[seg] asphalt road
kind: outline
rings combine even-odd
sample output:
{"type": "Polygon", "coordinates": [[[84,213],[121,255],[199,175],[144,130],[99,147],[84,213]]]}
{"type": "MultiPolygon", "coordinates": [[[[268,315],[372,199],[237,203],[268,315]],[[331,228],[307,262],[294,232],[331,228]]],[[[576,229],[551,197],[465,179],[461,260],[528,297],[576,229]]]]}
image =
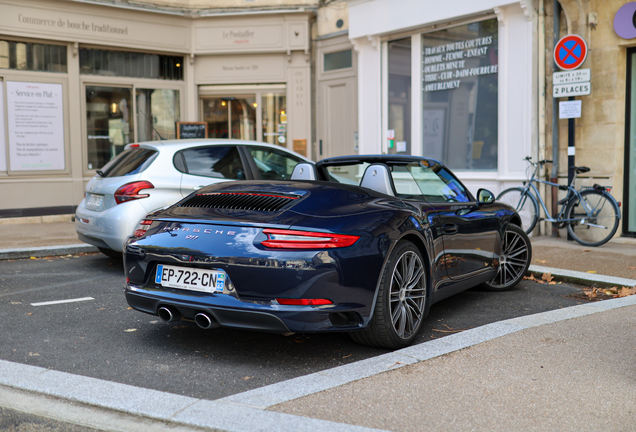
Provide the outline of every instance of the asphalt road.
{"type": "MultiPolygon", "coordinates": [[[[215,399],[381,354],[386,350],[357,345],[344,334],[298,334],[291,336],[232,330],[203,330],[190,322],[165,323],[158,318],[135,311],[128,307],[123,294],[123,271],[121,263],[100,254],[35,260],[0,261],[0,318],[4,324],[0,337],[0,359],[199,398],[215,399]],[[76,300],[68,303],[37,304],[61,300],[76,300]]],[[[581,289],[567,285],[542,285],[524,280],[516,289],[507,292],[495,293],[473,289],[434,305],[416,342],[420,343],[456,332],[493,322],[581,303],[575,296],[581,289]]]]}

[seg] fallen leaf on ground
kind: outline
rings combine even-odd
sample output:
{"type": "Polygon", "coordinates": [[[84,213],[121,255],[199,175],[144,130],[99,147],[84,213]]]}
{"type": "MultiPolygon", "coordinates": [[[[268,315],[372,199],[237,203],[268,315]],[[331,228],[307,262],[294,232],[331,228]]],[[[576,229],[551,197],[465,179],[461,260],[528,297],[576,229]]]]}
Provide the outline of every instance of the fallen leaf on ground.
{"type": "Polygon", "coordinates": [[[35,353],[29,352],[29,356],[39,356],[39,353],[35,353]]]}
{"type": "Polygon", "coordinates": [[[618,297],[624,297],[634,295],[636,295],[636,286],[631,288],[623,287],[621,289],[618,293],[618,297]]]}
{"type": "Polygon", "coordinates": [[[529,275],[531,276],[524,276],[524,278],[522,279],[527,280],[536,281],[536,280],[533,274],[529,275]]]}
{"type": "Polygon", "coordinates": [[[593,274],[597,273],[597,271],[589,270],[591,271],[587,271],[587,273],[593,274]]]}
{"type": "Polygon", "coordinates": [[[544,273],[542,276],[542,280],[549,282],[553,282],[551,281],[555,278],[550,274],[552,273],[544,273]]]}
{"type": "Polygon", "coordinates": [[[592,250],[588,249],[583,249],[582,252],[589,252],[592,250]]]}
{"type": "Polygon", "coordinates": [[[628,267],[628,269],[636,269],[636,267],[628,267]]]}
{"type": "Polygon", "coordinates": [[[248,380],[254,377],[252,376],[253,377],[247,376],[242,379],[247,380],[248,380]]]}
{"type": "Polygon", "coordinates": [[[133,332],[138,330],[134,328],[130,329],[125,330],[125,332],[133,332]]]}
{"type": "Polygon", "coordinates": [[[350,354],[346,356],[341,357],[344,358],[348,358],[352,356],[352,354],[350,354]]]}
{"type": "Polygon", "coordinates": [[[535,259],[536,262],[543,263],[547,263],[547,260],[535,259]]]}
{"type": "Polygon", "coordinates": [[[401,365],[404,364],[398,361],[397,362],[390,366],[388,369],[390,369],[397,365],[401,365]]]}
{"type": "Polygon", "coordinates": [[[553,281],[548,283],[550,284],[548,285],[555,285],[558,283],[553,281]]]}
{"type": "Polygon", "coordinates": [[[597,293],[597,289],[595,287],[593,290],[588,293],[586,293],[590,299],[598,297],[597,293]]]}

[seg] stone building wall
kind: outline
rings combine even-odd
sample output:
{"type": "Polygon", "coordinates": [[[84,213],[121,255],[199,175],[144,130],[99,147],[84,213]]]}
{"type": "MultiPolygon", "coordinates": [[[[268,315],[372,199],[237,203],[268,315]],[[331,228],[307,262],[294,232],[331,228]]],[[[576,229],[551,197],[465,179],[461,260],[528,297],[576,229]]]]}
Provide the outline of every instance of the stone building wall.
{"type": "MultiPolygon", "coordinates": [[[[622,0],[560,0],[562,9],[560,37],[570,34],[576,34],[584,38],[588,46],[588,56],[581,68],[591,68],[591,95],[575,98],[582,100],[582,117],[575,120],[575,145],[576,149],[575,164],[579,166],[588,166],[593,170],[586,175],[580,175],[581,181],[577,181],[577,186],[597,183],[613,186],[612,195],[620,202],[623,198],[623,183],[625,148],[625,127],[626,47],[635,42],[623,40],[614,33],[613,20],[617,10],[626,2],[622,0]],[[598,23],[594,26],[589,24],[589,16],[592,12],[598,14],[598,23]]],[[[546,0],[546,51],[546,159],[552,159],[552,75],[554,71],[553,50],[553,22],[554,14],[552,1],[546,0]]],[[[559,120],[559,183],[567,185],[568,165],[568,120],[559,120]]],[[[546,170],[546,177],[550,177],[550,166],[546,170]]]]}

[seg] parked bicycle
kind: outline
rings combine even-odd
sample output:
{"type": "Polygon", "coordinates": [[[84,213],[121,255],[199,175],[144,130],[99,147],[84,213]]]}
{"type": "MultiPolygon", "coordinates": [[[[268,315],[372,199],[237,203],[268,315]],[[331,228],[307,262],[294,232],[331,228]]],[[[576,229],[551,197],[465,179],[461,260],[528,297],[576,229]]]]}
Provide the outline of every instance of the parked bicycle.
{"type": "Polygon", "coordinates": [[[515,187],[504,190],[496,200],[510,205],[515,208],[521,217],[524,230],[529,234],[539,220],[546,220],[556,225],[557,228],[566,228],[571,237],[579,243],[588,246],[599,246],[610,240],[617,230],[620,218],[619,205],[610,193],[611,187],[596,185],[589,187],[582,187],[577,190],[574,186],[578,174],[589,172],[591,168],[585,167],[574,167],[575,173],[571,183],[566,186],[543,180],[537,178],[540,167],[553,161],[547,160],[532,162],[530,157],[525,157],[531,171],[534,167],[531,178],[523,183],[525,187],[515,187]],[[557,203],[562,207],[555,218],[551,216],[537,188],[534,183],[541,183],[559,188],[567,191],[567,196],[557,203]],[[538,202],[545,212],[546,218],[540,218],[538,202]]]}

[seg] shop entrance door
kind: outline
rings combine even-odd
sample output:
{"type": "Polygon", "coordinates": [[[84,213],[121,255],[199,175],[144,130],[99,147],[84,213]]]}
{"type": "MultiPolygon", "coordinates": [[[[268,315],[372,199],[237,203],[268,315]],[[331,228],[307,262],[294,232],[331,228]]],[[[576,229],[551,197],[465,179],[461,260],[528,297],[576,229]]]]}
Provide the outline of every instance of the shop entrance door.
{"type": "Polygon", "coordinates": [[[269,84],[267,85],[223,86],[216,85],[199,86],[200,108],[200,118],[208,124],[208,138],[225,138],[260,141],[287,147],[288,125],[286,86],[282,84],[269,84]]]}
{"type": "Polygon", "coordinates": [[[228,96],[212,97],[203,99],[203,121],[208,122],[208,138],[228,138],[246,140],[256,140],[256,111],[257,105],[255,95],[245,95],[241,96],[228,96]]]}
{"type": "Polygon", "coordinates": [[[626,121],[627,125],[626,130],[624,180],[623,231],[623,235],[636,237],[636,48],[631,48],[627,50],[627,85],[626,98],[627,102],[626,113],[626,121]]]}

